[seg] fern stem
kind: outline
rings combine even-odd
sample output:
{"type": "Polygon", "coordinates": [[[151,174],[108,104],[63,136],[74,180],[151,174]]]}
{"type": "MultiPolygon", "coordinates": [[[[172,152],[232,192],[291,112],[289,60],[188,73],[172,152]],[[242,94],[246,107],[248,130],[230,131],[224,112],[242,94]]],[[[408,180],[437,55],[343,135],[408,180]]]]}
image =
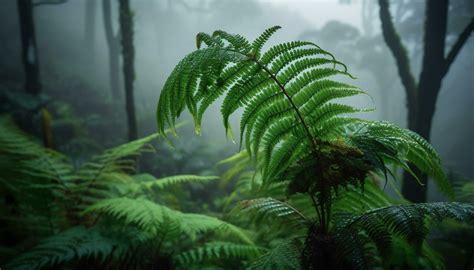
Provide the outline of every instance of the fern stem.
{"type": "MultiPolygon", "coordinates": [[[[315,156],[317,160],[316,152],[317,154],[317,146],[308,126],[305,121],[298,108],[286,90],[284,86],[269,69],[255,58],[251,58],[254,62],[262,68],[275,82],[284,94],[294,110],[299,120],[304,128],[312,147],[312,152],[315,156]]],[[[320,223],[321,231],[326,232],[329,226],[330,214],[330,210],[326,211],[326,202],[319,199],[320,204],[316,203],[314,196],[310,195],[317,213],[320,223]]]]}
{"type": "Polygon", "coordinates": [[[313,205],[316,211],[316,213],[318,217],[319,222],[321,222],[321,214],[319,210],[318,206],[314,198],[314,196],[310,195],[313,205]]]}
{"type": "Polygon", "coordinates": [[[326,222],[325,221],[324,210],[324,206],[321,206],[321,210],[320,212],[319,206],[315,199],[313,195],[309,194],[310,198],[311,198],[312,202],[317,214],[320,226],[323,232],[324,230],[325,232],[325,226],[326,222]]]}

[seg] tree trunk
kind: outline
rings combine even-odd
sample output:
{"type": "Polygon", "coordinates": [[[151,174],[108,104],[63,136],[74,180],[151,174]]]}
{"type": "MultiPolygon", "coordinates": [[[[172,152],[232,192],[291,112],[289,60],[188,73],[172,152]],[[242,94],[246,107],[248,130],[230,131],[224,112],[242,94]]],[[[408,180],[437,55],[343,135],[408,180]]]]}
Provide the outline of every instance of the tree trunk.
{"type": "Polygon", "coordinates": [[[109,79],[111,95],[113,100],[117,101],[121,99],[120,79],[119,72],[119,62],[120,54],[118,37],[114,34],[112,21],[111,8],[111,4],[110,0],[103,0],[102,4],[103,12],[104,28],[108,47],[109,65],[109,79]]]}
{"type": "Polygon", "coordinates": [[[95,62],[95,32],[96,16],[97,2],[94,0],[86,0],[85,3],[85,16],[84,33],[84,37],[85,49],[86,47],[91,61],[95,62]]]}
{"type": "MultiPolygon", "coordinates": [[[[426,202],[427,196],[427,183],[428,177],[420,172],[416,167],[411,167],[412,171],[414,172],[418,179],[417,179],[411,174],[405,171],[404,174],[402,186],[402,193],[405,198],[412,202],[418,203],[421,202],[426,202]]],[[[422,121],[421,119],[428,117],[428,114],[431,114],[430,119],[432,119],[433,114],[434,110],[430,112],[425,110],[423,112],[417,104],[416,107],[408,106],[408,128],[428,140],[430,136],[431,126],[431,121],[422,121]],[[423,117],[420,115],[426,115],[423,117]]]]}
{"type": "Polygon", "coordinates": [[[135,113],[133,81],[135,76],[134,71],[134,59],[135,53],[133,43],[133,16],[130,7],[129,0],[120,0],[120,13],[119,17],[120,23],[121,38],[123,62],[123,72],[125,87],[126,110],[128,123],[128,137],[130,141],[136,139],[137,139],[137,126],[135,113]]]}
{"type": "MultiPolygon", "coordinates": [[[[438,95],[444,75],[444,57],[448,4],[448,0],[431,0],[427,2],[426,11],[424,46],[424,52],[421,72],[417,92],[417,98],[409,108],[408,113],[408,128],[417,133],[429,141],[433,117],[438,95]]],[[[417,169],[415,172],[423,186],[416,182],[413,176],[406,173],[404,179],[402,190],[402,194],[409,200],[413,202],[425,202],[427,198],[427,176],[421,174],[417,169]]]]}
{"type": "Polygon", "coordinates": [[[17,0],[19,18],[21,35],[22,51],[22,62],[24,67],[25,85],[25,89],[29,94],[37,95],[41,93],[41,84],[39,78],[39,64],[35,32],[33,13],[33,7],[32,0],[17,0]]]}
{"type": "MultiPolygon", "coordinates": [[[[396,32],[390,14],[388,0],[379,0],[380,12],[380,17],[382,25],[382,31],[386,44],[390,49],[397,63],[398,71],[407,96],[408,118],[408,128],[417,133],[429,141],[432,123],[436,104],[442,81],[447,72],[469,37],[474,28],[474,19],[469,23],[461,33],[445,58],[445,47],[447,28],[448,0],[428,0],[426,3],[426,18],[424,28],[424,42],[422,68],[418,85],[417,85],[411,72],[406,50],[402,44],[400,38],[396,32]]],[[[412,202],[422,202],[426,201],[427,177],[422,175],[419,171],[414,171],[424,186],[420,186],[417,182],[414,177],[405,172],[402,190],[403,195],[412,202]]]]}

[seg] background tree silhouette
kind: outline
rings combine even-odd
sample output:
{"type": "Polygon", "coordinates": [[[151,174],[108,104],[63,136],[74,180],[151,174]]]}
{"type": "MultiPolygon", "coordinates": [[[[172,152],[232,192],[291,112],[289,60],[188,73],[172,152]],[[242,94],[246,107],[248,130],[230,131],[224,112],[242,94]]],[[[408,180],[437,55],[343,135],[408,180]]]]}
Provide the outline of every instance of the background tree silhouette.
{"type": "MultiPolygon", "coordinates": [[[[400,37],[396,32],[389,9],[389,4],[387,0],[379,0],[383,37],[387,45],[390,49],[397,63],[398,72],[406,93],[408,113],[408,128],[416,132],[428,140],[429,140],[434,112],[438,95],[441,88],[442,80],[448,72],[450,67],[466,42],[474,28],[474,20],[472,19],[458,37],[448,54],[445,55],[446,43],[449,0],[426,1],[424,33],[423,56],[421,72],[417,83],[410,67],[409,57],[400,37]]],[[[411,201],[416,202],[422,202],[426,201],[426,193],[427,177],[414,170],[419,179],[424,186],[417,184],[412,175],[407,173],[404,174],[404,180],[402,188],[402,192],[405,197],[411,201]]]]}
{"type": "Polygon", "coordinates": [[[134,61],[135,53],[133,42],[133,15],[130,6],[129,0],[120,0],[120,13],[119,17],[120,25],[121,40],[123,63],[123,70],[125,89],[125,98],[128,128],[128,139],[131,141],[138,138],[137,131],[137,124],[135,112],[134,97],[134,89],[133,84],[135,77],[134,61]]]}
{"type": "Polygon", "coordinates": [[[33,13],[33,4],[32,0],[18,0],[17,3],[21,34],[22,54],[22,61],[24,72],[24,87],[27,92],[34,95],[38,95],[41,91],[41,85],[39,75],[39,66],[38,51],[36,41],[35,27],[33,13]]]}
{"type": "Polygon", "coordinates": [[[115,100],[121,99],[120,78],[119,71],[120,49],[120,45],[119,30],[116,34],[113,29],[113,24],[111,4],[110,0],[103,0],[102,3],[103,16],[105,35],[107,43],[108,48],[109,76],[111,96],[115,100]]]}

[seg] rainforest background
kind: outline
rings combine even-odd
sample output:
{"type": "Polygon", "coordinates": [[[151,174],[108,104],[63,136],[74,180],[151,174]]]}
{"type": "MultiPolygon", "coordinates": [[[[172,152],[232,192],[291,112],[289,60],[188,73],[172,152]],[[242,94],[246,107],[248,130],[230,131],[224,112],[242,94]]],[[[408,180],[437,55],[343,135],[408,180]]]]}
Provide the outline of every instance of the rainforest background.
{"type": "MultiPolygon", "coordinates": [[[[355,97],[347,101],[349,105],[376,109],[356,115],[371,120],[385,120],[417,132],[431,143],[441,158],[443,168],[454,188],[456,201],[473,203],[474,155],[474,77],[474,45],[473,32],[474,2],[466,0],[437,1],[317,0],[312,1],[258,0],[6,0],[0,2],[0,189],[0,269],[94,269],[155,269],[192,268],[241,269],[252,266],[254,261],[285,239],[286,229],[280,227],[278,233],[267,235],[270,225],[256,226],[260,221],[235,213],[240,201],[254,198],[242,190],[245,158],[225,159],[239,152],[239,141],[234,142],[226,135],[218,105],[213,103],[203,119],[201,136],[196,136],[192,118],[184,112],[177,122],[183,122],[176,137],[157,136],[156,107],[165,81],[181,59],[196,48],[196,33],[221,30],[253,40],[269,27],[278,25],[283,28],[265,45],[265,49],[282,42],[301,40],[313,42],[334,55],[358,79],[349,81],[372,97],[355,97]],[[96,227],[97,223],[117,229],[105,234],[96,227]]],[[[461,226],[449,220],[429,232],[427,240],[448,269],[471,269],[474,265],[474,233],[471,222],[461,226]]],[[[398,167],[391,167],[393,172],[386,185],[383,178],[376,178],[386,199],[416,202],[440,202],[449,200],[432,181],[420,176],[421,186],[398,167]]],[[[396,267],[427,268],[429,264],[409,262],[418,256],[415,252],[394,258],[401,261],[396,267]]],[[[239,112],[229,120],[236,131],[239,125],[239,112]]],[[[282,270],[295,267],[273,259],[282,270]]],[[[366,194],[378,193],[368,186],[366,194]]]]}

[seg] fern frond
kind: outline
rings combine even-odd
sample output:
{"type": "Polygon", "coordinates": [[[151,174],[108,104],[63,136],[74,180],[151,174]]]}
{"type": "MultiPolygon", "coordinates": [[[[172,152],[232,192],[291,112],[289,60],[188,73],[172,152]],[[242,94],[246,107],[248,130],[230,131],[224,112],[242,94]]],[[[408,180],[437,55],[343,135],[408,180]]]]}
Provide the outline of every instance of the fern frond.
{"type": "Polygon", "coordinates": [[[390,253],[391,246],[393,235],[400,236],[420,251],[425,237],[428,231],[428,225],[449,218],[464,222],[470,222],[474,221],[474,205],[470,204],[454,203],[444,203],[425,203],[405,205],[396,205],[375,209],[349,219],[337,228],[337,235],[342,239],[355,230],[359,234],[363,232],[376,245],[382,256],[386,258],[390,253]]]}
{"type": "Polygon", "coordinates": [[[177,176],[172,176],[156,179],[141,184],[144,186],[149,189],[152,188],[163,189],[169,186],[171,186],[184,183],[206,183],[212,181],[218,180],[220,178],[217,176],[208,176],[188,175],[175,175],[177,176]]]}
{"type": "Polygon", "coordinates": [[[300,226],[304,226],[307,225],[308,221],[307,219],[302,213],[292,206],[286,203],[273,198],[259,198],[261,199],[256,199],[244,201],[241,202],[240,206],[243,211],[255,211],[266,217],[276,217],[281,219],[284,221],[290,222],[300,226]]]}
{"type": "MultiPolygon", "coordinates": [[[[336,237],[337,249],[338,257],[351,267],[353,269],[369,270],[374,268],[378,264],[377,260],[377,253],[367,236],[360,231],[352,228],[349,228],[344,230],[337,232],[336,237]]],[[[389,238],[385,235],[378,237],[378,243],[381,250],[387,249],[391,243],[389,238]]]]}
{"type": "Polygon", "coordinates": [[[164,206],[157,204],[145,199],[115,198],[102,200],[86,209],[83,214],[86,214],[92,212],[107,214],[117,219],[122,219],[125,225],[135,225],[144,231],[157,235],[166,218],[164,218],[174,214],[174,211],[164,206]]]}
{"type": "Polygon", "coordinates": [[[220,39],[224,40],[229,43],[230,46],[234,49],[244,54],[247,54],[252,48],[248,40],[243,37],[239,35],[233,35],[221,30],[216,30],[213,34],[212,36],[215,37],[222,38],[220,39]]]}
{"type": "Polygon", "coordinates": [[[332,210],[335,214],[337,219],[337,215],[346,213],[353,215],[356,214],[362,214],[367,212],[373,209],[391,206],[399,202],[391,198],[379,187],[371,181],[367,181],[364,185],[364,189],[362,190],[352,187],[348,189],[344,190],[337,194],[333,204],[332,210]]]}
{"type": "Polygon", "coordinates": [[[265,250],[256,246],[250,245],[239,244],[227,242],[210,242],[203,246],[192,249],[188,251],[183,252],[177,255],[176,260],[177,264],[183,267],[191,265],[197,265],[214,261],[221,261],[227,259],[238,259],[251,260],[256,258],[265,250]]]}
{"type": "Polygon", "coordinates": [[[275,32],[281,28],[280,26],[273,26],[273,27],[266,29],[252,44],[252,53],[256,56],[258,57],[263,46],[270,38],[275,32]]]}
{"type": "Polygon", "coordinates": [[[11,261],[6,265],[7,269],[29,269],[49,269],[70,262],[88,258],[102,261],[106,259],[110,258],[114,255],[120,257],[126,252],[126,244],[113,239],[107,238],[101,235],[98,230],[94,228],[88,229],[82,226],[78,226],[70,229],[59,234],[43,240],[40,244],[36,246],[28,252],[22,254],[11,261]]]}
{"type": "Polygon", "coordinates": [[[451,198],[454,197],[453,189],[446,176],[443,170],[440,159],[437,153],[431,145],[427,141],[417,134],[409,130],[403,129],[386,122],[368,122],[361,125],[361,130],[349,138],[368,155],[377,154],[382,158],[395,163],[401,166],[410,172],[411,171],[406,162],[412,163],[423,172],[432,177],[439,188],[442,192],[451,198]]]}
{"type": "Polygon", "coordinates": [[[271,249],[252,264],[249,269],[256,270],[268,270],[272,269],[281,270],[285,270],[290,269],[295,270],[300,269],[300,262],[301,246],[299,242],[294,240],[290,241],[286,241],[279,244],[275,247],[271,249]]]}
{"type": "Polygon", "coordinates": [[[131,225],[136,226],[142,230],[156,236],[165,235],[171,238],[175,235],[180,235],[184,233],[192,239],[195,239],[197,235],[206,232],[213,231],[221,233],[227,233],[238,238],[240,240],[249,243],[253,243],[240,228],[214,217],[199,214],[183,213],[145,199],[116,198],[101,200],[101,201],[91,206],[84,211],[84,214],[93,212],[105,214],[122,221],[126,225],[131,225]]]}
{"type": "Polygon", "coordinates": [[[455,190],[458,195],[457,196],[458,199],[462,201],[469,202],[474,202],[474,182],[468,182],[470,183],[465,183],[464,185],[456,187],[455,190]]]}
{"type": "Polygon", "coordinates": [[[242,37],[217,30],[213,37],[200,33],[197,39],[206,43],[208,47],[199,49],[185,57],[177,66],[168,79],[161,93],[157,111],[158,128],[163,131],[166,125],[173,128],[176,117],[187,107],[195,119],[196,131],[200,133],[202,113],[221,96],[225,96],[221,109],[227,134],[231,136],[232,132],[228,122],[229,116],[239,108],[244,109],[241,125],[240,138],[245,140],[247,150],[256,159],[260,149],[265,149],[263,166],[264,178],[270,178],[290,165],[300,156],[296,155],[279,159],[278,166],[270,166],[272,158],[279,153],[284,152],[281,147],[286,143],[284,150],[291,155],[302,142],[315,151],[316,130],[315,126],[332,127],[334,119],[342,114],[352,113],[360,110],[344,105],[332,103],[335,99],[357,95],[364,92],[355,87],[330,80],[330,77],[338,75],[349,76],[344,65],[334,59],[332,55],[311,42],[290,42],[274,46],[260,57],[260,52],[264,44],[279,27],[273,27],[267,30],[250,45],[242,37]],[[249,45],[253,49],[248,53],[249,45]],[[342,70],[335,69],[342,66],[342,70]],[[226,41],[230,46],[225,46],[226,41]]]}
{"type": "Polygon", "coordinates": [[[456,173],[450,172],[448,176],[450,181],[453,185],[453,191],[454,189],[456,199],[463,202],[474,203],[474,180],[466,178],[456,173]]]}
{"type": "Polygon", "coordinates": [[[83,164],[77,172],[79,178],[75,186],[75,192],[82,198],[81,203],[77,205],[78,211],[82,211],[87,207],[102,199],[111,198],[124,193],[135,184],[135,180],[130,175],[134,172],[138,156],[145,152],[150,152],[155,150],[150,143],[154,140],[158,138],[159,134],[153,134],[146,137],[126,143],[108,150],[101,154],[93,157],[91,160],[83,164]]]}
{"type": "MultiPolygon", "coordinates": [[[[31,224],[38,224],[38,218],[43,218],[51,220],[56,219],[59,223],[62,216],[60,213],[64,208],[68,209],[72,202],[70,197],[66,197],[64,193],[72,193],[74,182],[77,178],[69,161],[66,157],[52,150],[47,149],[41,146],[17,127],[9,117],[1,116],[0,121],[0,186],[5,189],[15,198],[17,210],[25,217],[29,215],[31,224]]],[[[25,226],[29,225],[26,219],[21,224],[25,226]]],[[[47,221],[43,220],[39,223],[47,221]]],[[[39,225],[36,229],[40,229],[39,225]]]]}
{"type": "Polygon", "coordinates": [[[104,153],[93,157],[91,161],[84,164],[78,172],[82,178],[92,181],[99,179],[102,175],[113,172],[133,171],[135,165],[136,159],[141,153],[154,150],[150,147],[150,142],[157,138],[159,134],[152,134],[152,135],[133,141],[105,151],[104,153]]]}

